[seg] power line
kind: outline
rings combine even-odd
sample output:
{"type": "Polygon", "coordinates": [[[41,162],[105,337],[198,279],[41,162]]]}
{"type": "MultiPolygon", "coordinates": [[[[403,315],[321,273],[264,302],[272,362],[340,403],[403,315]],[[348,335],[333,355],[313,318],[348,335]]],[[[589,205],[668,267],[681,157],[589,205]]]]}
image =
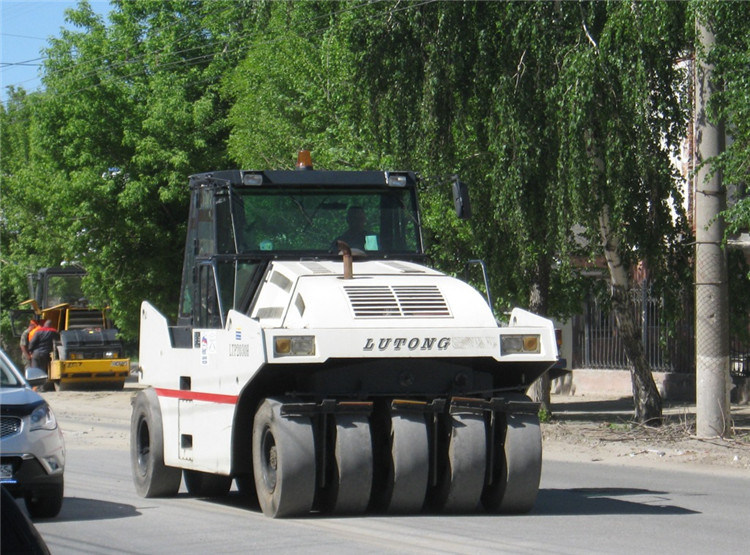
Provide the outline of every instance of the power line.
{"type": "Polygon", "coordinates": [[[30,63],[32,62],[41,61],[45,59],[40,57],[41,58],[36,58],[20,62],[0,62],[0,68],[8,67],[13,66],[41,66],[41,63],[30,63]]]}
{"type": "Polygon", "coordinates": [[[35,37],[31,36],[21,35],[6,33],[0,33],[0,37],[8,37],[19,38],[35,40],[46,41],[47,39],[48,38],[40,37],[35,37]]]}

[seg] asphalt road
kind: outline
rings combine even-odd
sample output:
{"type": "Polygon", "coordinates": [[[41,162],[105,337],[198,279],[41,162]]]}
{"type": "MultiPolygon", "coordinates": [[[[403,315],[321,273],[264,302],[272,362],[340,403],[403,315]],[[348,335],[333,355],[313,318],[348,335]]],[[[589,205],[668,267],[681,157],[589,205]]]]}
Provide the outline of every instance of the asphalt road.
{"type": "Polygon", "coordinates": [[[127,431],[128,421],[92,416],[90,423],[63,411],[60,419],[64,430],[70,429],[66,473],[66,497],[59,517],[34,523],[54,554],[79,553],[158,553],[162,554],[225,553],[467,553],[660,553],[746,553],[750,544],[750,525],[747,518],[750,495],[750,475],[744,472],[696,472],[669,467],[651,468],[607,465],[595,462],[563,462],[545,458],[541,488],[534,511],[524,516],[466,515],[371,516],[351,518],[310,517],[292,520],[275,520],[264,517],[257,507],[248,505],[235,491],[222,500],[193,499],[183,491],[171,499],[142,499],[135,494],[130,473],[129,451],[122,441],[91,440],[101,436],[123,436],[127,431]],[[96,434],[101,426],[108,428],[106,434],[96,434]]]}

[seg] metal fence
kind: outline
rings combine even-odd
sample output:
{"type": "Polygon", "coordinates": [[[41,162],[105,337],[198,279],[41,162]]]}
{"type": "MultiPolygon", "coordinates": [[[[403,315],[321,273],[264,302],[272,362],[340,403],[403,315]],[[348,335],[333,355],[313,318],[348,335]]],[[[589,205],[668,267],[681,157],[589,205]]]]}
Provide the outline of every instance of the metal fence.
{"type": "Polygon", "coordinates": [[[737,338],[730,338],[730,376],[741,378],[746,378],[750,377],[750,345],[737,338]]]}
{"type": "MultiPolygon", "coordinates": [[[[643,348],[652,370],[688,373],[695,373],[694,312],[692,298],[687,294],[683,304],[682,317],[676,321],[668,321],[661,299],[652,296],[647,287],[631,291],[631,308],[641,323],[643,348]]],[[[573,318],[573,368],[628,369],[629,365],[614,316],[608,309],[592,297],[585,303],[583,313],[573,318]]]]}

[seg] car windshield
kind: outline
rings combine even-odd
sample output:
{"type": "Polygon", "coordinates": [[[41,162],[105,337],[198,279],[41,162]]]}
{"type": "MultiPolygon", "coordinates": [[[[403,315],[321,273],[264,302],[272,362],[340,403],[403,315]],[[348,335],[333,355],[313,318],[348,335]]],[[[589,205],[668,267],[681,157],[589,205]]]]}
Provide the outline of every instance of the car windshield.
{"type": "MultiPolygon", "coordinates": [[[[377,254],[404,253],[420,253],[421,249],[415,197],[412,190],[399,189],[364,191],[360,189],[284,188],[246,189],[234,190],[232,196],[232,211],[224,210],[217,201],[217,218],[227,223],[230,218],[236,232],[218,235],[238,238],[236,247],[239,254],[265,251],[275,252],[338,253],[337,241],[342,240],[353,248],[377,254]]],[[[234,250],[234,245],[228,244],[218,250],[226,252],[234,250]]]]}
{"type": "Polygon", "coordinates": [[[12,368],[12,362],[9,361],[4,353],[0,351],[0,387],[20,387],[24,385],[12,368]]]}

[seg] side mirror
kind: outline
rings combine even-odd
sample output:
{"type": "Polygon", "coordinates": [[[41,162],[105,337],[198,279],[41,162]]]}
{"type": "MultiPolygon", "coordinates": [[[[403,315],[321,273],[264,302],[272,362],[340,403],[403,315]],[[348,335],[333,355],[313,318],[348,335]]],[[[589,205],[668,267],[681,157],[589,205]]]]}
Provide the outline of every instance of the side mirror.
{"type": "Polygon", "coordinates": [[[458,176],[454,176],[452,183],[453,197],[456,214],[459,219],[469,219],[471,216],[471,208],[468,189],[468,186],[459,179],[458,176]]]}
{"type": "Polygon", "coordinates": [[[46,383],[48,379],[48,376],[46,372],[39,368],[31,367],[26,369],[25,374],[26,381],[33,387],[36,386],[40,386],[46,383]]]}

